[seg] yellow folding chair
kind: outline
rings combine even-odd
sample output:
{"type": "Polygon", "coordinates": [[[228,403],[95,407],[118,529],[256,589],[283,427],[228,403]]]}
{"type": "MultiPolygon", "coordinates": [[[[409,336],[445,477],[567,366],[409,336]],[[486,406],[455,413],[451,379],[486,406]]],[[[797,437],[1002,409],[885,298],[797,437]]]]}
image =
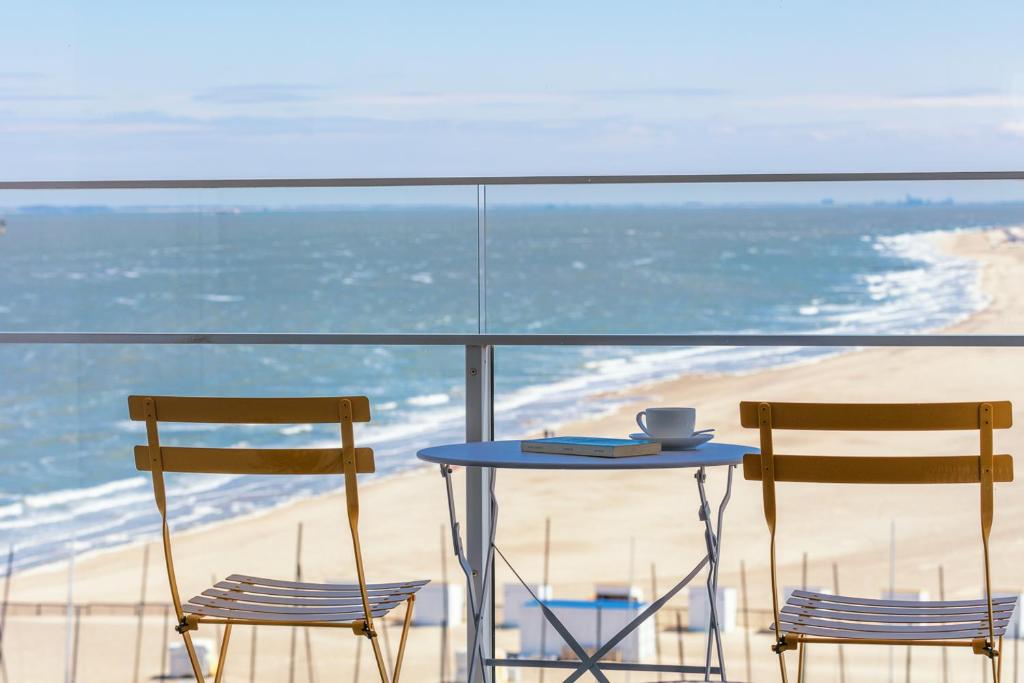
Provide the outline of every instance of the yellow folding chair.
{"type": "Polygon", "coordinates": [[[741,426],[760,429],[761,453],[744,456],[744,478],[762,482],[764,512],[770,533],[771,583],[776,641],[772,648],[778,656],[782,680],[787,681],[784,652],[798,649],[798,683],[805,679],[804,652],[808,643],[970,647],[975,654],[990,657],[994,683],[1000,680],[1002,638],[1016,608],[1017,597],[992,598],[988,542],[993,519],[993,483],[1013,481],[1013,465],[1011,455],[993,455],[993,429],[1008,429],[1012,423],[1010,401],[990,402],[914,404],[841,404],[745,402],[740,403],[741,426]],[[776,482],[847,484],[979,484],[985,596],[978,600],[936,601],[876,600],[795,590],[780,611],[776,567],[776,482]],[[909,431],[978,430],[980,435],[979,455],[954,456],[893,456],[877,457],[775,454],[773,446],[773,430],[909,431]]]}
{"type": "Polygon", "coordinates": [[[354,446],[353,423],[370,421],[369,400],[363,396],[302,398],[210,398],[158,396],[130,396],[128,401],[131,420],[146,422],[148,445],[135,446],[136,469],[151,472],[156,502],[162,518],[163,545],[171,595],[178,622],[175,630],[181,634],[198,683],[204,683],[204,676],[189,634],[203,624],[223,624],[224,628],[215,680],[222,680],[232,625],[292,626],[345,628],[370,640],[382,683],[398,683],[416,592],[429,581],[370,584],[366,583],[358,530],[359,510],[357,474],[374,472],[373,450],[354,446]],[[167,513],[163,472],[312,475],[343,475],[357,584],[317,584],[233,574],[182,604],[175,575],[167,513]],[[160,446],[158,424],[162,422],[240,424],[339,423],[341,448],[267,449],[160,446]],[[391,678],[388,674],[374,626],[374,619],[382,619],[402,602],[406,604],[402,634],[391,678]]]}

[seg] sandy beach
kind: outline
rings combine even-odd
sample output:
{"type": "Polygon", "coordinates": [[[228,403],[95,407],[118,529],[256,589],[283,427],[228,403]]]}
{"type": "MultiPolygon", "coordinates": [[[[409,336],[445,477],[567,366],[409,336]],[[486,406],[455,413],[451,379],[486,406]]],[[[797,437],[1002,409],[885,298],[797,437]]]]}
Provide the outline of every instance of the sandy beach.
{"type": "MultiPolygon", "coordinates": [[[[633,580],[649,595],[653,567],[662,590],[686,573],[705,551],[692,470],[635,474],[501,472],[498,544],[526,578],[540,580],[545,517],[552,518],[551,582],[557,597],[589,598],[596,582],[633,580]]],[[[841,592],[876,597],[889,585],[890,530],[895,528],[897,588],[939,595],[939,567],[943,567],[946,598],[975,598],[982,584],[977,487],[826,487],[787,485],[779,487],[779,543],[782,584],[798,587],[806,552],[808,585],[832,588],[836,563],[841,592]]],[[[1017,415],[1024,405],[1024,349],[884,349],[852,350],[828,359],[742,375],[688,376],[628,389],[614,395],[618,408],[596,420],[558,426],[557,433],[620,437],[634,430],[634,413],[650,405],[695,405],[700,427],[715,427],[719,441],[756,445],[757,433],[739,428],[737,404],[740,400],[871,401],[1013,400],[1017,415]]],[[[176,564],[184,595],[197,594],[218,577],[237,572],[286,578],[293,575],[297,525],[304,524],[304,577],[313,581],[345,578],[353,571],[342,496],[330,495],[175,535],[176,564]]],[[[442,577],[442,544],[448,532],[443,482],[432,465],[371,482],[362,488],[364,553],[372,581],[442,577]]],[[[768,637],[759,631],[768,623],[767,532],[762,514],[760,485],[737,474],[724,532],[721,585],[740,587],[740,564],[744,563],[752,616],[752,680],[778,679],[768,637]]],[[[1005,241],[1002,232],[963,232],[941,236],[942,247],[979,263],[990,306],[947,331],[973,334],[1018,332],[1024,328],[1024,246],[1005,241]]],[[[35,617],[14,609],[8,617],[5,656],[10,681],[58,681],[63,676],[67,628],[64,614],[35,617]]],[[[874,435],[784,434],[777,446],[790,452],[955,454],[977,452],[973,434],[874,435]]],[[[78,681],[131,681],[136,618],[128,615],[84,617],[78,635],[78,681]]],[[[139,599],[143,548],[135,545],[81,559],[74,570],[75,603],[135,602],[139,599]]],[[[994,585],[1011,593],[1024,589],[1024,493],[1014,483],[997,488],[993,549],[994,585]]],[[[353,680],[356,639],[347,633],[315,632],[311,643],[317,680],[353,680]]],[[[11,601],[61,603],[67,596],[67,567],[51,567],[14,576],[11,601]]],[[[411,633],[405,681],[437,681],[442,637],[438,628],[417,628],[411,633]]],[[[260,628],[256,681],[288,679],[290,629],[260,628]]],[[[885,648],[845,648],[848,681],[881,679],[890,663],[885,648]]],[[[164,637],[159,611],[145,621],[141,679],[159,674],[164,637]]],[[[164,604],[169,600],[162,556],[155,542],[150,549],[146,602],[164,604]]],[[[250,681],[250,633],[238,628],[225,680],[250,681]]],[[[726,636],[730,680],[747,680],[743,629],[726,636]]],[[[981,680],[982,661],[965,650],[948,654],[954,681],[981,680]]],[[[817,681],[837,679],[836,649],[822,646],[808,654],[817,681]]],[[[937,680],[940,654],[927,648],[913,652],[913,680],[937,680]]],[[[996,434],[997,453],[1024,453],[1024,428],[996,434]]],[[[678,634],[664,629],[659,635],[663,661],[677,662],[678,634]]],[[[687,664],[699,663],[704,640],[698,633],[683,637],[687,664]]],[[[715,502],[723,493],[726,471],[709,472],[710,491],[715,502]]],[[[517,650],[516,631],[498,632],[499,647],[517,650]]],[[[303,645],[300,640],[296,680],[307,680],[303,645]]],[[[908,654],[901,648],[893,653],[901,681],[908,654]]],[[[446,557],[449,582],[461,579],[454,557],[446,557]]],[[[361,678],[372,681],[371,662],[364,647],[361,678]]],[[[515,579],[499,564],[497,586],[515,579]]],[[[463,632],[453,629],[451,650],[461,647],[463,632]]],[[[204,627],[198,635],[217,638],[216,628],[204,627]]],[[[1014,673],[1014,652],[1008,647],[1008,672],[1014,673]]],[[[686,607],[685,590],[672,605],[686,607]]],[[[462,496],[462,474],[457,472],[456,491],[462,496]]]]}

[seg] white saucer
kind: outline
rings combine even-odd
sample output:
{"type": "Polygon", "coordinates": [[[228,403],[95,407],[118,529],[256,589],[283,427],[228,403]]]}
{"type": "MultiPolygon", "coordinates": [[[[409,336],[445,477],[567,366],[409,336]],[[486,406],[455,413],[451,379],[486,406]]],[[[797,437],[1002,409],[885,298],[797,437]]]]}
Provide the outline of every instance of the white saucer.
{"type": "Polygon", "coordinates": [[[652,437],[642,433],[631,433],[628,438],[635,440],[652,440],[659,441],[664,449],[669,450],[692,450],[714,438],[714,434],[708,433],[685,437],[661,438],[652,437]]]}

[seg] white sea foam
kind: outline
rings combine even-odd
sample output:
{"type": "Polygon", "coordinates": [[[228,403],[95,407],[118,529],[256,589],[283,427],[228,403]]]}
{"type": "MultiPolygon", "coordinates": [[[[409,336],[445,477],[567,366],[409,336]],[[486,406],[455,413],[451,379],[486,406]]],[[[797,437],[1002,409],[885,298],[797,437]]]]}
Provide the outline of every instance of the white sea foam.
{"type": "Polygon", "coordinates": [[[428,407],[448,404],[452,398],[448,394],[442,393],[433,393],[410,398],[406,400],[407,404],[418,407],[428,407]]]}
{"type": "Polygon", "coordinates": [[[279,429],[279,433],[288,436],[296,435],[313,431],[313,426],[310,424],[299,424],[297,425],[290,425],[279,429]]]}
{"type": "Polygon", "coordinates": [[[219,303],[231,303],[243,301],[245,297],[234,295],[220,294],[212,293],[208,293],[199,296],[200,299],[208,302],[219,303]]]}
{"type": "Polygon", "coordinates": [[[31,509],[38,509],[66,505],[73,502],[110,496],[119,492],[138,488],[148,484],[147,480],[140,476],[110,482],[86,488],[78,488],[64,489],[47,493],[26,496],[23,500],[24,505],[31,509]]]}

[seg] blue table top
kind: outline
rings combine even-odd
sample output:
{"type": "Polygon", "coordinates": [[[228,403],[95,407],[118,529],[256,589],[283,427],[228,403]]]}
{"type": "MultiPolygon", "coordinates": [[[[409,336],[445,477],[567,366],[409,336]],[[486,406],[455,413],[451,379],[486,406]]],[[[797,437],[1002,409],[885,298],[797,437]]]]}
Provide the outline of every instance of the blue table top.
{"type": "Polygon", "coordinates": [[[756,447],[723,443],[709,442],[693,450],[679,451],[663,450],[660,454],[616,458],[530,453],[522,452],[519,440],[448,444],[426,448],[416,453],[419,459],[430,463],[466,466],[520,469],[607,470],[691,468],[742,464],[743,454],[760,452],[756,447]]]}

